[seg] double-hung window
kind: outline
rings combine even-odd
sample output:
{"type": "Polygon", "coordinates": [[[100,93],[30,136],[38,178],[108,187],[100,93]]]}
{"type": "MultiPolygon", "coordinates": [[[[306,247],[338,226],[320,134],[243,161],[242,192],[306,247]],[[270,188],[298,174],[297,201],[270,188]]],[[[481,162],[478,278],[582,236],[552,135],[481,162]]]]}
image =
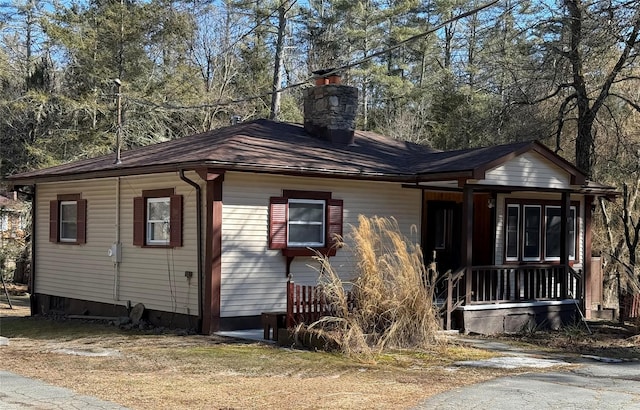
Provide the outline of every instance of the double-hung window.
{"type": "Polygon", "coordinates": [[[325,212],[326,200],[297,199],[288,199],[288,206],[289,213],[288,222],[288,226],[287,245],[291,247],[323,247],[325,244],[325,212]]]}
{"type": "Polygon", "coordinates": [[[60,201],[60,217],[59,238],[60,242],[76,242],[77,238],[78,224],[77,218],[78,206],[76,201],[60,201]]]}
{"type": "Polygon", "coordinates": [[[159,198],[148,198],[146,202],[147,207],[146,218],[146,240],[147,244],[158,245],[168,245],[170,238],[170,197],[161,197],[159,198]]]}
{"type": "MultiPolygon", "coordinates": [[[[561,216],[561,206],[550,203],[544,203],[538,204],[513,202],[507,204],[505,218],[505,259],[508,263],[521,261],[525,262],[556,261],[560,260],[561,230],[562,225],[561,216]]],[[[577,205],[572,205],[569,210],[568,220],[569,258],[575,261],[577,246],[576,240],[577,222],[577,205]]]]}
{"type": "Polygon", "coordinates": [[[87,201],[81,198],[81,194],[59,194],[56,200],[50,201],[49,232],[49,239],[51,242],[65,244],[82,244],[86,243],[86,227],[87,201]]]}
{"type": "Polygon", "coordinates": [[[173,187],[168,189],[146,190],[142,192],[142,197],[134,197],[133,234],[133,245],[143,247],[182,247],[182,195],[175,195],[173,187]]]}
{"type": "Polygon", "coordinates": [[[311,256],[317,251],[330,256],[336,254],[336,236],[342,236],[343,212],[343,201],[332,197],[330,192],[304,191],[285,190],[282,197],[270,197],[269,214],[269,236],[268,240],[270,249],[281,249],[286,256],[311,256]]]}

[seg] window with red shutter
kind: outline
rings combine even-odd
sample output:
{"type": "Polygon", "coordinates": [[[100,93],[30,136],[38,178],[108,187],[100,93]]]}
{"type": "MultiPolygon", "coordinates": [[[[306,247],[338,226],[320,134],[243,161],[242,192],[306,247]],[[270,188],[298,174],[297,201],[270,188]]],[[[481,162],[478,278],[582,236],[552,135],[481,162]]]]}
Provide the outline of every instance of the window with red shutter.
{"type": "Polygon", "coordinates": [[[301,191],[284,190],[282,197],[270,197],[269,212],[269,249],[281,249],[285,256],[310,256],[315,255],[315,251],[331,256],[335,255],[337,245],[336,236],[342,236],[343,216],[343,201],[338,199],[331,199],[331,192],[301,191]]]}
{"type": "Polygon", "coordinates": [[[81,199],[81,194],[62,194],[57,196],[57,199],[50,201],[49,230],[49,241],[55,243],[76,245],[86,243],[86,236],[87,200],[81,199]]]}
{"type": "Polygon", "coordinates": [[[173,187],[168,189],[146,190],[142,192],[142,196],[134,198],[133,221],[133,245],[143,247],[183,247],[182,241],[183,209],[183,195],[175,195],[173,187]]]}

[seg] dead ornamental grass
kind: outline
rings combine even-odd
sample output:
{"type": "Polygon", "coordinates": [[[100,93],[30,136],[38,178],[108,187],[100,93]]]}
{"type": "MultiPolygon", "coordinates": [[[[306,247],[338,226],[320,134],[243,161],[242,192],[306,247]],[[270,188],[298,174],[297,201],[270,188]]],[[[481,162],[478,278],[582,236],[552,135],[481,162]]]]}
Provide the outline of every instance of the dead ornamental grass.
{"type": "Polygon", "coordinates": [[[353,227],[350,236],[351,249],[356,263],[355,279],[350,283],[344,283],[326,256],[319,255],[315,258],[321,263],[319,284],[335,315],[323,318],[302,331],[311,331],[334,341],[344,353],[370,354],[374,351],[402,348],[423,349],[444,342],[438,335],[440,324],[437,310],[433,303],[434,295],[435,272],[429,271],[425,268],[421,249],[401,234],[396,220],[376,217],[370,218],[360,215],[358,227],[353,227]],[[345,288],[351,285],[351,301],[345,288]]]}

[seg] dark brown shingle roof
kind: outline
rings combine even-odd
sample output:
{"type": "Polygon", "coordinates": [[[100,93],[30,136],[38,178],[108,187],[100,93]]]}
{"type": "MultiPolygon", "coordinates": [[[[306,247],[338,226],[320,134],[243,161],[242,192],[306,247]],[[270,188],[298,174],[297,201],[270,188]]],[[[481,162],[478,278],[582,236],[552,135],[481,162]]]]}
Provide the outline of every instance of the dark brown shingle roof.
{"type": "MultiPolygon", "coordinates": [[[[478,177],[478,171],[483,172],[490,165],[532,148],[563,161],[535,142],[526,142],[483,148],[441,152],[426,146],[389,138],[370,132],[356,131],[354,143],[348,146],[336,145],[309,135],[302,126],[265,120],[257,120],[245,123],[123,152],[121,164],[114,164],[114,155],[83,160],[50,168],[22,173],[9,177],[15,184],[49,180],[87,178],[104,176],[127,175],[203,167],[249,171],[304,175],[320,175],[416,182],[434,174],[448,174],[453,180],[457,177],[478,177]]],[[[568,162],[561,162],[572,174],[583,175],[568,162]]]]}

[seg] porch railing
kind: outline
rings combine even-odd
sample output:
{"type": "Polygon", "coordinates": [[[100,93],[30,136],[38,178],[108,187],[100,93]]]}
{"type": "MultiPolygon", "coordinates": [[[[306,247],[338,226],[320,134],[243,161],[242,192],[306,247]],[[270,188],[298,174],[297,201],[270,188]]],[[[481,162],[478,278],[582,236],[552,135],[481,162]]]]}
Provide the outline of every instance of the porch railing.
{"type": "Polygon", "coordinates": [[[572,267],[563,265],[496,265],[492,266],[472,266],[470,281],[466,277],[466,268],[461,268],[454,272],[448,271],[445,276],[447,287],[446,303],[442,310],[446,316],[445,323],[448,330],[451,325],[451,315],[456,308],[463,304],[481,304],[568,299],[582,299],[583,280],[581,271],[575,271],[572,267]],[[467,292],[469,284],[471,289],[467,292]]]}
{"type": "Polygon", "coordinates": [[[471,293],[468,304],[489,303],[570,299],[582,299],[582,275],[569,266],[561,265],[525,265],[519,266],[499,265],[497,266],[474,266],[471,270],[471,293]]]}

